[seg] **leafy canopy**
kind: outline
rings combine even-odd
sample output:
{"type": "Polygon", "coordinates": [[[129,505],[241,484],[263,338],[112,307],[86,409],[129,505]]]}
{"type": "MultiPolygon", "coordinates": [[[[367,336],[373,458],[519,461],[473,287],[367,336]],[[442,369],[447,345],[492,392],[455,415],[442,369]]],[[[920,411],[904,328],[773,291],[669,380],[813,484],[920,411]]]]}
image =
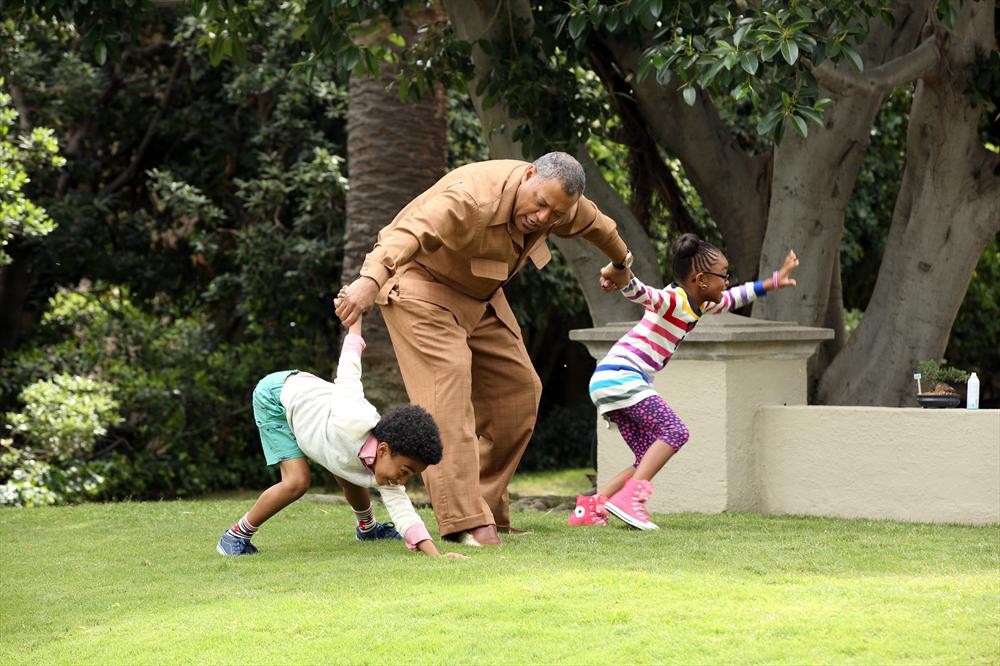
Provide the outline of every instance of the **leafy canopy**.
{"type": "Polygon", "coordinates": [[[45,209],[29,198],[25,191],[30,181],[29,170],[63,166],[66,160],[59,155],[58,141],[50,128],[34,127],[27,135],[14,130],[18,114],[12,106],[11,96],[4,89],[4,78],[0,76],[0,266],[10,263],[11,259],[5,248],[15,236],[38,238],[53,232],[56,225],[45,209]]]}

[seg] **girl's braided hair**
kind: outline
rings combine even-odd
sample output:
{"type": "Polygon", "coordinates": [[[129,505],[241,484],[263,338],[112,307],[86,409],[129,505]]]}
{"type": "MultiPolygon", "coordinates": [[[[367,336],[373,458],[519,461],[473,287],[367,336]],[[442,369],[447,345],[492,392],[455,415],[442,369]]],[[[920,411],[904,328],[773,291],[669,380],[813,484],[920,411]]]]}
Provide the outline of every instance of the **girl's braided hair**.
{"type": "Polygon", "coordinates": [[[700,239],[696,234],[686,233],[679,237],[673,244],[673,255],[672,268],[675,281],[679,283],[687,279],[694,272],[700,272],[709,271],[713,263],[723,255],[721,251],[712,244],[700,239]]]}

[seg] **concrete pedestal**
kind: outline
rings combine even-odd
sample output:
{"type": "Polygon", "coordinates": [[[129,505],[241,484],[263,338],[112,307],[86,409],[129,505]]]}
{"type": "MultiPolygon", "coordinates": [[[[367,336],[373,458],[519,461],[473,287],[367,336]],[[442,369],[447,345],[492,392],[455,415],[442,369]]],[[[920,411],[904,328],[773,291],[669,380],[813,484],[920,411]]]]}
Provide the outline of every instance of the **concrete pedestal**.
{"type": "MultiPolygon", "coordinates": [[[[766,405],[805,405],[807,400],[807,361],[822,341],[833,337],[833,331],[790,323],[757,320],[731,314],[704,317],[680,347],[677,354],[654,379],[654,387],[687,425],[691,434],[687,444],[654,480],[654,492],[647,505],[651,512],[694,512],[751,511],[759,506],[758,464],[754,434],[754,418],[759,407],[766,405]]],[[[603,485],[635,459],[614,426],[607,428],[605,419],[598,419],[598,486],[603,485]]],[[[600,360],[635,322],[571,331],[570,338],[584,344],[595,359],[600,360]]]]}

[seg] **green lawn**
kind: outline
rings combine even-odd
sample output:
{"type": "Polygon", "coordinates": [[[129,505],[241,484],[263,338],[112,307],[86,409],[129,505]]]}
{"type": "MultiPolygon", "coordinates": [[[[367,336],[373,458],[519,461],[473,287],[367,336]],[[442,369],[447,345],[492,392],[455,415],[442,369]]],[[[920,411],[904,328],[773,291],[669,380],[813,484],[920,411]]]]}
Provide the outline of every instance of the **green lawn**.
{"type": "Polygon", "coordinates": [[[261,555],[226,561],[213,551],[219,533],[248,507],[245,501],[213,500],[189,502],[133,503],[0,511],[0,664],[119,664],[476,663],[791,663],[795,664],[892,663],[998,663],[1000,654],[1000,529],[756,516],[743,514],[658,516],[662,530],[643,534],[617,525],[602,529],[568,528],[563,513],[517,513],[515,523],[534,531],[493,550],[460,549],[473,557],[466,562],[410,555],[397,543],[361,544],[353,540],[351,513],[345,506],[299,501],[264,527],[256,539],[261,555]]]}

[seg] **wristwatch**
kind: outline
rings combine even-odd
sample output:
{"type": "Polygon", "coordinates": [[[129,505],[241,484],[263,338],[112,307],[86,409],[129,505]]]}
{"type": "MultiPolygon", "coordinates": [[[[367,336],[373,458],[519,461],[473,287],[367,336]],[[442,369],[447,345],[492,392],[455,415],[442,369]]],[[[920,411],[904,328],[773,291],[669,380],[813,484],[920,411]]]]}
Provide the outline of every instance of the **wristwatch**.
{"type": "Polygon", "coordinates": [[[633,254],[628,250],[622,263],[611,262],[613,267],[618,270],[624,270],[631,267],[633,260],[633,254]]]}

